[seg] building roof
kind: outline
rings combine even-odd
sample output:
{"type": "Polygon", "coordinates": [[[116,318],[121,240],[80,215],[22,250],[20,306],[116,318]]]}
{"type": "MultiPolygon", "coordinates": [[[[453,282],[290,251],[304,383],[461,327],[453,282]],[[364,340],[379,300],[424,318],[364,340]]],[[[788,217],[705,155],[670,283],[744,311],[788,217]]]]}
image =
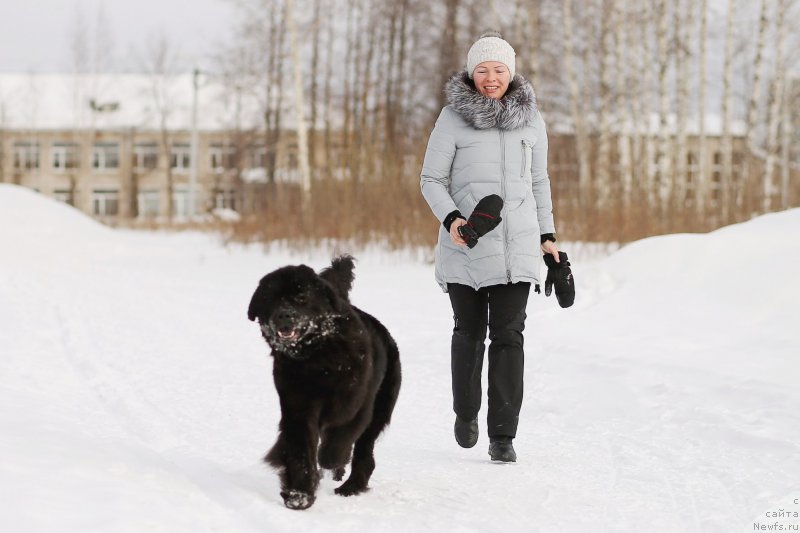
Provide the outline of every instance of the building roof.
{"type": "MultiPolygon", "coordinates": [[[[155,76],[141,74],[0,74],[0,128],[13,129],[127,129],[160,130],[162,114],[160,110],[165,110],[167,128],[171,130],[190,130],[194,77],[190,74],[155,76]]],[[[198,129],[207,131],[235,129],[238,108],[242,128],[256,127],[263,114],[255,97],[239,90],[238,104],[235,90],[226,90],[222,83],[201,76],[198,94],[198,129]]]]}

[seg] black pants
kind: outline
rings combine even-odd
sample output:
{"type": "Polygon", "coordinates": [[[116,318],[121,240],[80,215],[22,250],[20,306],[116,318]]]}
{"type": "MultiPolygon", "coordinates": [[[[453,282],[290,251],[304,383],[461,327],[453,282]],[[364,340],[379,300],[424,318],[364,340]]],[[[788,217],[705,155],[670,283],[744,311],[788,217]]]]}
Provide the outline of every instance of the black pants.
{"type": "Polygon", "coordinates": [[[523,394],[523,371],[524,367],[523,334],[530,283],[519,283],[486,287],[476,290],[462,284],[448,284],[448,291],[454,313],[455,326],[453,332],[451,348],[451,363],[454,412],[463,420],[475,419],[482,403],[481,377],[488,324],[490,344],[488,352],[488,421],[487,432],[489,437],[504,436],[515,437],[523,394]]]}

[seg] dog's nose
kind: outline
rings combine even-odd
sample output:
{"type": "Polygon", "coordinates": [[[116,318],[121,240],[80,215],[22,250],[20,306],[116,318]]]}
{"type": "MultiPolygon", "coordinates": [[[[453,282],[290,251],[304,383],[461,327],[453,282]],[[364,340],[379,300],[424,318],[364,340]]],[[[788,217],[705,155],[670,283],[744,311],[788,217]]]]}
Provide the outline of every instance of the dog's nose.
{"type": "Polygon", "coordinates": [[[275,316],[274,320],[277,325],[283,325],[292,322],[292,314],[286,310],[279,310],[275,316]]]}

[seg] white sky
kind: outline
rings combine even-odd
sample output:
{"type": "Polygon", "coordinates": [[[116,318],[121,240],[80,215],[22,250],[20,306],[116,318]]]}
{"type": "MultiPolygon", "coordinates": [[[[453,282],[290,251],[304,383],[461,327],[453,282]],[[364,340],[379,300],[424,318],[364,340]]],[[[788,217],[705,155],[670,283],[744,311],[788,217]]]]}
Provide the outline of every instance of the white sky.
{"type": "MultiPolygon", "coordinates": [[[[235,22],[235,14],[230,1],[221,0],[88,0],[0,0],[0,72],[45,72],[70,71],[72,64],[70,43],[75,32],[77,13],[82,12],[92,33],[101,7],[105,13],[113,40],[112,52],[116,70],[130,70],[135,64],[135,51],[141,48],[148,38],[162,30],[181,52],[182,59],[189,65],[201,60],[213,50],[215,45],[225,41],[235,22]]],[[[89,35],[87,41],[92,42],[93,36],[89,35]]]]}

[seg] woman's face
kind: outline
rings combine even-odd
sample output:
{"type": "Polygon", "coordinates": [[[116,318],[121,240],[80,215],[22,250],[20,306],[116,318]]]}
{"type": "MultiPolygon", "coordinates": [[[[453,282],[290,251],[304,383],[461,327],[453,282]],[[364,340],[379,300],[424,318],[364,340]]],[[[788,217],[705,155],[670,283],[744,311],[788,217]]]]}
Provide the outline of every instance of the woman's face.
{"type": "Polygon", "coordinates": [[[473,73],[473,80],[480,93],[488,98],[499,99],[503,97],[507,90],[510,82],[510,73],[508,67],[504,64],[500,62],[487,61],[478,64],[473,73]]]}

